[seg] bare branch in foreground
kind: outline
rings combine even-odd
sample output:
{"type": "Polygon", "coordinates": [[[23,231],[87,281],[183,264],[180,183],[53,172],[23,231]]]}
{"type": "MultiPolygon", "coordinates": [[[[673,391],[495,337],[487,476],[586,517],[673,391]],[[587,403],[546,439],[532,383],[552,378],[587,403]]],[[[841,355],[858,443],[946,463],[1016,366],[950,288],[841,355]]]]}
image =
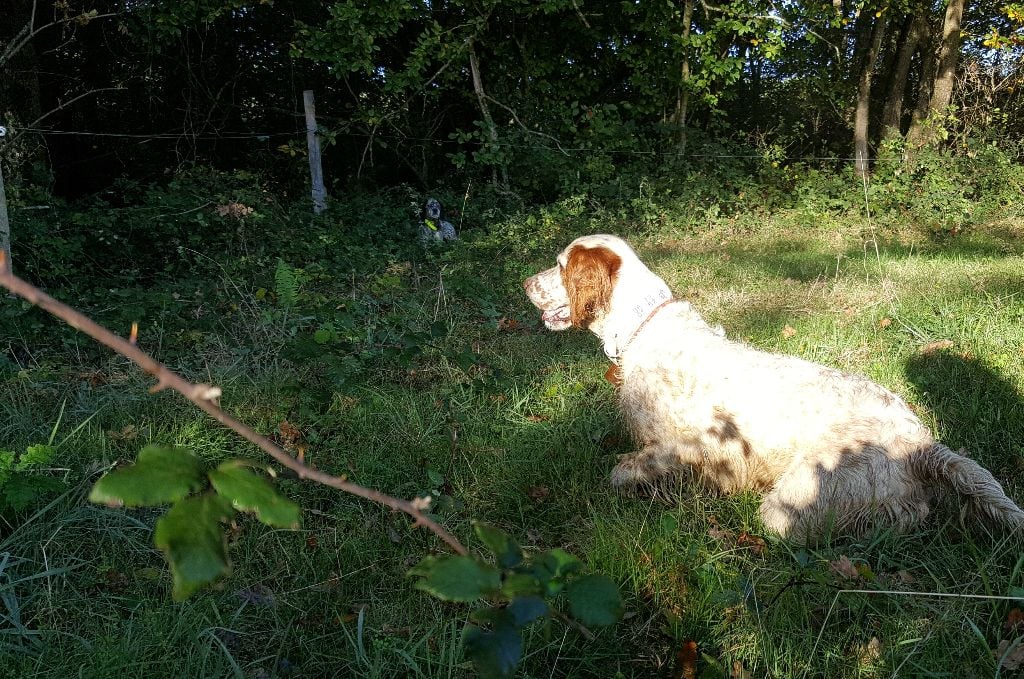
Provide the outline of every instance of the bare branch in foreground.
{"type": "Polygon", "coordinates": [[[302,479],[308,479],[406,513],[414,519],[414,525],[427,527],[460,555],[468,555],[468,550],[448,531],[421,511],[418,504],[396,498],[311,468],[221,409],[217,402],[221,392],[219,388],[211,385],[190,383],[128,341],[116,335],[76,310],[60,302],[13,274],[7,263],[5,254],[0,250],[0,285],[132,361],[158,380],[150,392],[169,388],[179,393],[219,422],[260,448],[284,466],[292,470],[302,479]]]}

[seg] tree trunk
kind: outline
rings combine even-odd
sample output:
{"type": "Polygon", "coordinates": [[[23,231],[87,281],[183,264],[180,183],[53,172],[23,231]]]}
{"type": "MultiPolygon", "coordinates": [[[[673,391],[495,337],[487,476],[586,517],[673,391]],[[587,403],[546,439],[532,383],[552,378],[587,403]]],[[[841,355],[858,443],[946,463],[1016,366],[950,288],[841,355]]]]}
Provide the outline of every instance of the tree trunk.
{"type": "Polygon", "coordinates": [[[858,89],[854,128],[855,168],[859,175],[866,177],[869,169],[868,152],[869,118],[870,101],[873,72],[878,56],[884,35],[887,22],[887,18],[883,16],[876,19],[872,32],[870,45],[863,61],[863,65],[858,82],[858,89]]]}
{"type": "Polygon", "coordinates": [[[925,128],[925,121],[931,115],[944,112],[950,103],[955,79],[956,68],[959,60],[961,42],[960,29],[965,0],[949,0],[942,25],[942,38],[937,58],[933,54],[922,73],[922,89],[926,83],[930,84],[930,96],[924,105],[924,89],[919,93],[918,104],[908,136],[908,145],[918,148],[933,142],[933,132],[925,128]]]}
{"type": "Polygon", "coordinates": [[[899,44],[898,52],[892,72],[882,118],[882,139],[900,134],[900,126],[902,118],[907,79],[913,57],[927,29],[927,23],[921,10],[916,10],[916,14],[912,16],[899,44]]]}
{"type": "Polygon", "coordinates": [[[694,5],[694,0],[684,0],[682,37],[683,53],[681,72],[681,81],[677,96],[676,123],[677,121],[679,155],[685,154],[686,142],[686,130],[688,107],[690,92],[689,83],[691,74],[689,57],[690,51],[689,43],[694,5]]]}
{"type": "Polygon", "coordinates": [[[930,101],[933,82],[935,76],[936,62],[935,48],[930,41],[926,41],[922,49],[922,64],[919,78],[916,104],[912,116],[911,126],[907,136],[908,140],[919,134],[919,128],[928,114],[928,105],[930,101]]]}
{"type": "Polygon", "coordinates": [[[949,105],[955,80],[956,68],[959,60],[961,41],[961,21],[966,0],[950,0],[945,13],[942,42],[939,55],[938,66],[929,107],[931,113],[943,112],[949,105]]]}
{"type": "MultiPolygon", "coordinates": [[[[473,85],[478,102],[493,148],[497,151],[498,145],[498,136],[497,129],[489,110],[482,82],[478,59],[473,41],[471,38],[468,42],[468,47],[473,85]]],[[[503,184],[507,187],[508,183],[507,171],[502,163],[501,171],[503,184]]],[[[497,169],[492,165],[492,181],[494,185],[498,183],[497,169]]]]}

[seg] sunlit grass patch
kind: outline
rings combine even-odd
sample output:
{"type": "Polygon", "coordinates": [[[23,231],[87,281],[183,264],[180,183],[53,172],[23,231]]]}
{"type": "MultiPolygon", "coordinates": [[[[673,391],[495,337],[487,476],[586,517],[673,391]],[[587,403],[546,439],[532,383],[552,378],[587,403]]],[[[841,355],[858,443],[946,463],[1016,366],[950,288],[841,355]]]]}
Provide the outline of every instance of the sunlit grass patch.
{"type": "MultiPolygon", "coordinates": [[[[881,534],[859,542],[839,537],[811,549],[766,536],[757,518],[758,495],[719,497],[684,482],[655,498],[616,494],[606,481],[618,455],[632,450],[617,415],[599,343],[584,332],[544,332],[520,289],[520,276],[549,261],[563,243],[553,243],[544,262],[505,261],[486,300],[476,284],[445,281],[448,264],[469,272],[494,265],[456,250],[417,286],[408,281],[375,302],[417,327],[443,320],[444,329],[409,367],[368,363],[360,379],[335,382],[302,361],[262,361],[263,371],[250,374],[243,359],[225,349],[218,361],[185,366],[224,386],[223,405],[263,433],[283,436],[283,422],[300,432],[305,458],[319,468],[402,497],[431,493],[450,499],[439,513],[445,524],[474,547],[468,520],[484,520],[506,529],[530,552],[561,546],[619,582],[627,602],[627,618],[592,642],[556,623],[540,625],[528,636],[523,677],[653,676],[670,672],[682,643],[698,643],[701,671],[749,672],[754,676],[836,677],[993,674],[999,642],[1018,633],[1003,627],[1016,602],[983,598],[1016,594],[1024,584],[1020,539],[961,525],[955,502],[942,504],[928,524],[907,536],[881,534]]],[[[229,534],[234,570],[219,586],[179,605],[169,602],[170,578],[152,543],[153,513],[88,506],[83,497],[99,472],[151,442],[188,446],[210,463],[237,456],[267,460],[171,394],[146,395],[147,382],[120,362],[62,368],[52,361],[0,383],[0,431],[4,447],[20,449],[47,436],[64,404],[66,433],[92,416],[61,448],[57,464],[69,476],[68,490],[0,527],[0,552],[13,558],[0,580],[7,616],[16,604],[26,651],[0,645],[13,675],[160,676],[467,676],[460,638],[468,609],[434,601],[413,589],[405,572],[425,554],[442,548],[433,537],[383,508],[285,477],[280,488],[306,509],[301,530],[274,530],[245,519],[229,534]]],[[[902,395],[950,446],[963,447],[992,470],[1019,499],[1024,438],[1024,265],[1012,240],[978,231],[966,244],[876,233],[852,217],[807,224],[782,215],[764,219],[760,229],[715,220],[700,234],[683,229],[639,238],[641,253],[675,290],[735,339],[869,376],[902,395]]],[[[0,617],[1,640],[19,638],[0,617]]]]}

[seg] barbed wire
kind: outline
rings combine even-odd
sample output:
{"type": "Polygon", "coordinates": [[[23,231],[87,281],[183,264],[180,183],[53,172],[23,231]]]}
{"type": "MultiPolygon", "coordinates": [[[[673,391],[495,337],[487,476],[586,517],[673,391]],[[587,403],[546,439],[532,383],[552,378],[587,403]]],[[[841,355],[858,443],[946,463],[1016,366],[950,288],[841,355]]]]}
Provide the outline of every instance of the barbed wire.
{"type": "MultiPolygon", "coordinates": [[[[715,153],[660,150],[616,149],[596,147],[575,147],[539,145],[473,139],[467,140],[427,138],[398,135],[386,135],[322,129],[322,134],[328,136],[406,142],[416,142],[438,145],[456,145],[475,144],[483,147],[525,149],[565,154],[578,153],[700,159],[733,159],[762,160],[767,162],[798,161],[806,162],[821,161],[850,163],[858,160],[853,156],[792,155],[780,155],[773,153],[715,153]]],[[[16,131],[47,135],[106,137],[153,140],[165,139],[222,140],[239,140],[254,139],[260,141],[267,141],[272,138],[290,137],[299,138],[305,135],[306,131],[280,132],[241,132],[194,134],[182,133],[133,133],[97,132],[25,127],[16,131]]],[[[1024,158],[1024,152],[1008,156],[1012,158],[1024,158]]],[[[878,160],[877,156],[867,158],[872,161],[878,160]]]]}

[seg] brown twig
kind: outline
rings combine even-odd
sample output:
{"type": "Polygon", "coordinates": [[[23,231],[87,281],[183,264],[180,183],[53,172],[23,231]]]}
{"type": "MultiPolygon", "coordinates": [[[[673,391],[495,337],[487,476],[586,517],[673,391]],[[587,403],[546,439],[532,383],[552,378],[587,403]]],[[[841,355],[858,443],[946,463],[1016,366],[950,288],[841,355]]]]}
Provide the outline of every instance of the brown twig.
{"type": "Polygon", "coordinates": [[[156,379],[157,383],[150,389],[151,393],[169,388],[179,393],[219,422],[260,448],[284,466],[294,471],[298,476],[343,491],[406,513],[414,519],[414,525],[427,527],[461,556],[469,552],[453,535],[410,502],[393,497],[311,468],[221,409],[217,402],[221,394],[220,388],[207,384],[198,384],[187,381],[125,339],[121,338],[74,309],[60,302],[13,274],[7,264],[5,254],[0,250],[0,285],[132,361],[156,379]]]}

